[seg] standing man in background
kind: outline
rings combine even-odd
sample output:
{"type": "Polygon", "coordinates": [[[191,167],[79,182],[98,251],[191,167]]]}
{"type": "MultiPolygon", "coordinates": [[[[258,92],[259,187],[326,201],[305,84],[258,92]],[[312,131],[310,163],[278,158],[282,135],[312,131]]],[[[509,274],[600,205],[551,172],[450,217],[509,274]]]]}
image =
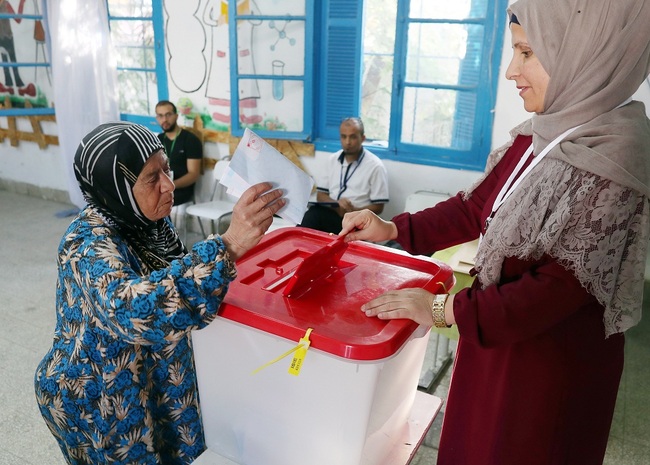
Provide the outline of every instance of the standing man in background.
{"type": "Polygon", "coordinates": [[[171,217],[179,216],[175,221],[178,230],[184,230],[184,224],[177,224],[183,221],[186,204],[192,201],[194,196],[194,186],[201,174],[203,151],[203,144],[194,134],[181,128],[177,124],[178,115],[176,106],[170,101],[164,100],[157,103],[155,109],[157,121],[163,132],[157,135],[164,147],[168,157],[175,187],[174,196],[174,210],[171,217]]]}
{"type": "Polygon", "coordinates": [[[387,171],[380,159],[362,146],[365,139],[364,126],[360,117],[348,117],[343,120],[340,126],[340,138],[342,150],[330,155],[327,165],[327,177],[318,183],[317,192],[317,201],[306,213],[300,226],[338,234],[342,227],[342,219],[345,213],[366,209],[380,215],[389,198],[387,171]]]}

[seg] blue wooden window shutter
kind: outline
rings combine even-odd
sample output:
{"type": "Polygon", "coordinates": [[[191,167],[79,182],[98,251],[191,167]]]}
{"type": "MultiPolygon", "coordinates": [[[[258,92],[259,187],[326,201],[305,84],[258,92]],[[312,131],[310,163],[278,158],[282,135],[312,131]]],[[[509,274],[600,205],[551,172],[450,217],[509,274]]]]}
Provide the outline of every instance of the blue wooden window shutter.
{"type": "Polygon", "coordinates": [[[325,0],[324,5],[324,26],[322,30],[322,44],[321,69],[319,86],[320,92],[320,108],[315,108],[319,126],[319,137],[326,139],[339,140],[339,128],[342,118],[349,116],[359,116],[360,108],[362,36],[362,0],[325,0]]]}

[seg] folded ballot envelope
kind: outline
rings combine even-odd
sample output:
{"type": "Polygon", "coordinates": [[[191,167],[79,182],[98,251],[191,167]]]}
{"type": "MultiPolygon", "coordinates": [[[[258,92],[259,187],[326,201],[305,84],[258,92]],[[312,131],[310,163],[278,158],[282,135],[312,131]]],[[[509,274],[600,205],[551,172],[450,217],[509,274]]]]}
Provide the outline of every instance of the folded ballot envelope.
{"type": "Polygon", "coordinates": [[[314,184],[313,179],[273,147],[252,131],[247,128],[233,155],[228,168],[219,182],[227,188],[227,193],[238,199],[248,187],[261,182],[271,182],[274,188],[282,189],[286,203],[278,212],[277,215],[295,224],[299,224],[304,216],[314,184]]]}

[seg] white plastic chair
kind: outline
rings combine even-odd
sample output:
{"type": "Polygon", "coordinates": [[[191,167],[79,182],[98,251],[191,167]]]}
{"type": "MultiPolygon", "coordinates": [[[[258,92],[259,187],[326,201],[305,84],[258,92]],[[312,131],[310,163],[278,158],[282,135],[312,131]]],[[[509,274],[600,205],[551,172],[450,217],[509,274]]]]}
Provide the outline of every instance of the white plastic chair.
{"type": "Polygon", "coordinates": [[[193,203],[193,199],[192,201],[177,205],[173,206],[170,215],[173,223],[183,242],[186,242],[187,238],[187,222],[186,211],[187,207],[193,203]]]}
{"type": "Polygon", "coordinates": [[[197,217],[201,231],[204,237],[207,237],[202,221],[202,219],[210,220],[211,224],[211,232],[215,233],[215,221],[216,223],[216,233],[222,233],[222,222],[226,219],[230,217],[235,203],[227,198],[223,187],[218,183],[230,164],[229,159],[220,159],[213,168],[213,176],[214,184],[211,196],[209,202],[198,203],[191,205],[186,208],[185,214],[188,218],[193,216],[197,217]]]}

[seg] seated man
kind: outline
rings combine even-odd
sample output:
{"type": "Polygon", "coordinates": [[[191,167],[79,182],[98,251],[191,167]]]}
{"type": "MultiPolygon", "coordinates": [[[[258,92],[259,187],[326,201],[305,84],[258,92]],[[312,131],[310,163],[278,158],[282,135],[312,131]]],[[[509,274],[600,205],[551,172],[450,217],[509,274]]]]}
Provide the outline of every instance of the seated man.
{"type": "MultiPolygon", "coordinates": [[[[177,125],[178,116],[176,107],[172,102],[164,100],[157,103],[155,108],[157,121],[163,132],[157,135],[165,148],[169,161],[175,187],[174,196],[174,214],[179,214],[181,222],[184,215],[184,207],[179,210],[178,206],[188,203],[193,200],[195,184],[201,174],[202,169],[203,147],[202,142],[192,133],[183,129],[177,125]]],[[[177,229],[181,229],[184,225],[176,224],[177,229]]]]}
{"type": "Polygon", "coordinates": [[[306,227],[336,234],[342,229],[342,218],[345,213],[363,209],[369,209],[378,215],[382,213],[384,206],[389,200],[387,171],[381,160],[368,150],[363,148],[362,144],[365,139],[363,122],[360,118],[350,117],[343,120],[340,126],[340,137],[342,149],[330,156],[327,165],[327,176],[322,185],[317,185],[317,202],[308,209],[300,225],[306,227]]]}

